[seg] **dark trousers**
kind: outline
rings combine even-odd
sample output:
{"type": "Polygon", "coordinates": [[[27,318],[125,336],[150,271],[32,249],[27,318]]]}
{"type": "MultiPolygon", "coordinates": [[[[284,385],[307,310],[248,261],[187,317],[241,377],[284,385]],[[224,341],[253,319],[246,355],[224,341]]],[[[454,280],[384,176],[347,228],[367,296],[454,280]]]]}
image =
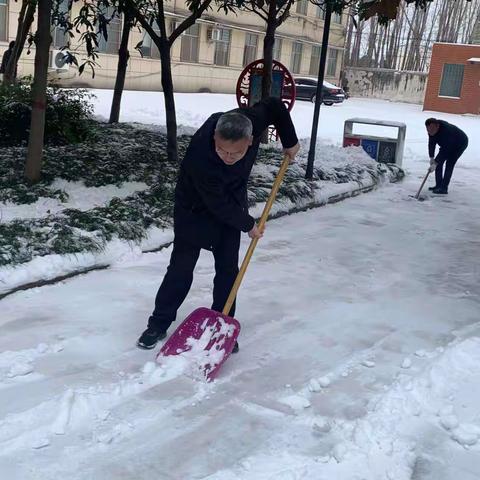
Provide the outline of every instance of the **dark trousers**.
{"type": "MultiPolygon", "coordinates": [[[[175,319],[178,309],[185,299],[191,287],[193,280],[193,272],[200,253],[201,248],[176,237],[173,244],[173,249],[166,274],[156,296],[154,310],[148,321],[148,326],[156,330],[166,331],[175,319]]],[[[238,265],[238,260],[240,241],[240,231],[225,226],[222,230],[218,244],[212,248],[215,264],[215,273],[213,289],[213,303],[211,308],[216,311],[222,311],[239,270],[238,265]]],[[[233,317],[235,313],[235,301],[228,315],[233,317]]]]}
{"type": "Polygon", "coordinates": [[[441,149],[437,156],[435,160],[437,164],[435,174],[436,186],[447,190],[452,176],[455,165],[457,161],[463,153],[466,148],[468,144],[459,149],[448,152],[441,149]],[[445,171],[442,170],[445,163],[445,171]]]}

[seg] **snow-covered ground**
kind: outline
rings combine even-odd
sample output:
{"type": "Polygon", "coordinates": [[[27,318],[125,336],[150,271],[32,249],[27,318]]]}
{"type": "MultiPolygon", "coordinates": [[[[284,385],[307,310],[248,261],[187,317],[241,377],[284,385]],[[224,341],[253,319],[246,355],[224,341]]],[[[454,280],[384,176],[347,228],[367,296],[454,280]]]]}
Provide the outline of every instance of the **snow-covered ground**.
{"type": "MultiPolygon", "coordinates": [[[[227,361],[217,381],[208,384],[190,377],[183,362],[175,359],[156,367],[153,352],[138,351],[133,344],[145,325],[158,286],[168,263],[170,249],[145,255],[133,250],[108,270],[90,273],[55,285],[18,293],[0,301],[0,479],[85,479],[332,480],[472,480],[480,478],[480,221],[480,149],[474,133],[480,131],[480,120],[472,116],[438,115],[466,129],[472,143],[455,170],[450,196],[418,202],[408,196],[417,189],[426,168],[426,136],[422,122],[431,114],[416,106],[351,99],[341,106],[322,108],[321,139],[339,143],[344,119],[360,115],[407,122],[406,167],[411,173],[405,181],[332,206],[272,221],[254,256],[241,289],[236,317],[242,323],[241,352],[227,361]]],[[[233,97],[220,95],[177,95],[181,121],[197,127],[210,111],[234,107],[233,97]]],[[[179,313],[179,320],[198,306],[209,306],[213,273],[212,257],[204,251],[197,266],[194,285],[179,313]]],[[[126,93],[123,120],[161,122],[161,94],[126,93]]],[[[293,113],[300,136],[307,136],[313,105],[301,101],[293,113]]],[[[98,115],[106,113],[108,92],[99,92],[98,115]]]]}

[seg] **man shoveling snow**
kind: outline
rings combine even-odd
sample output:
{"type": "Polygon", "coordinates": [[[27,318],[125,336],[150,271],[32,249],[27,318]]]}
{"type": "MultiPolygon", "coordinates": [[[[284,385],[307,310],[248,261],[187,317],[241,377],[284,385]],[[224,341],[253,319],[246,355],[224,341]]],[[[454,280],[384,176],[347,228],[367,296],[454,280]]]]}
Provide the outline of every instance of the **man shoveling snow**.
{"type": "Polygon", "coordinates": [[[425,123],[429,138],[429,142],[428,146],[430,161],[430,171],[435,173],[436,185],[428,188],[434,193],[443,195],[448,194],[448,188],[455,165],[458,160],[468,146],[468,137],[460,128],[445,121],[432,118],[428,118],[425,123]],[[439,152],[435,158],[435,148],[437,144],[440,146],[439,152]],[[443,166],[445,162],[445,172],[443,172],[443,166]]]}
{"type": "MultiPolygon", "coordinates": [[[[193,280],[193,271],[202,248],[212,251],[215,261],[215,272],[212,310],[221,311],[226,301],[238,273],[238,261],[241,231],[248,232],[249,238],[260,238],[263,233],[248,212],[247,191],[247,182],[259,149],[260,138],[264,130],[272,124],[277,128],[286,155],[293,161],[299,149],[298,139],[289,113],[281,101],[275,98],[268,98],[249,108],[236,109],[226,113],[214,113],[193,136],[182,163],[175,191],[173,250],[167,272],[156,296],[154,310],[148,321],[148,327],[137,340],[137,347],[145,349],[154,348],[158,341],[166,337],[168,328],[175,319],[177,311],[187,295],[193,280]]],[[[235,307],[234,302],[229,313],[230,318],[234,316],[235,307]]]]}

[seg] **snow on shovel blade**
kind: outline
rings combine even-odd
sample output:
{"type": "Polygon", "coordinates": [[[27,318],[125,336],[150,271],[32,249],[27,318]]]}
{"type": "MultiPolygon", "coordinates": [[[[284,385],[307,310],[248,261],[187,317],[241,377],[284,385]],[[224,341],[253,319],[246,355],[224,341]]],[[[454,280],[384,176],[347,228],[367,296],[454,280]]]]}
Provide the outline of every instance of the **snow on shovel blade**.
{"type": "Polygon", "coordinates": [[[216,311],[202,307],[195,310],[183,321],[162,347],[157,356],[157,362],[163,356],[167,356],[184,354],[195,363],[203,373],[208,382],[213,380],[221,367],[231,353],[240,332],[240,323],[235,319],[216,311]]]}

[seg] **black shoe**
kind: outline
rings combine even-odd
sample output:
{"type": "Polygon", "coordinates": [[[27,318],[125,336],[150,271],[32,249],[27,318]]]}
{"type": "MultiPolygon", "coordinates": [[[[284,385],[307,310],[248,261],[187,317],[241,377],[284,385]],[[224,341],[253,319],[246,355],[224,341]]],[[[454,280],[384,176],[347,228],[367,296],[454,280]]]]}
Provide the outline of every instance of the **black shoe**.
{"type": "Polygon", "coordinates": [[[445,188],[440,187],[436,187],[436,188],[432,190],[432,193],[442,195],[446,195],[448,194],[448,190],[445,188]]]}
{"type": "Polygon", "coordinates": [[[167,336],[167,332],[155,330],[149,327],[142,334],[137,341],[137,347],[148,350],[154,348],[159,341],[163,339],[167,336]]]}
{"type": "Polygon", "coordinates": [[[427,190],[432,191],[440,187],[437,187],[436,185],[432,187],[427,188],[429,189],[427,190]]]}
{"type": "Polygon", "coordinates": [[[238,342],[236,342],[233,349],[231,353],[234,354],[239,352],[239,346],[238,342]]]}

